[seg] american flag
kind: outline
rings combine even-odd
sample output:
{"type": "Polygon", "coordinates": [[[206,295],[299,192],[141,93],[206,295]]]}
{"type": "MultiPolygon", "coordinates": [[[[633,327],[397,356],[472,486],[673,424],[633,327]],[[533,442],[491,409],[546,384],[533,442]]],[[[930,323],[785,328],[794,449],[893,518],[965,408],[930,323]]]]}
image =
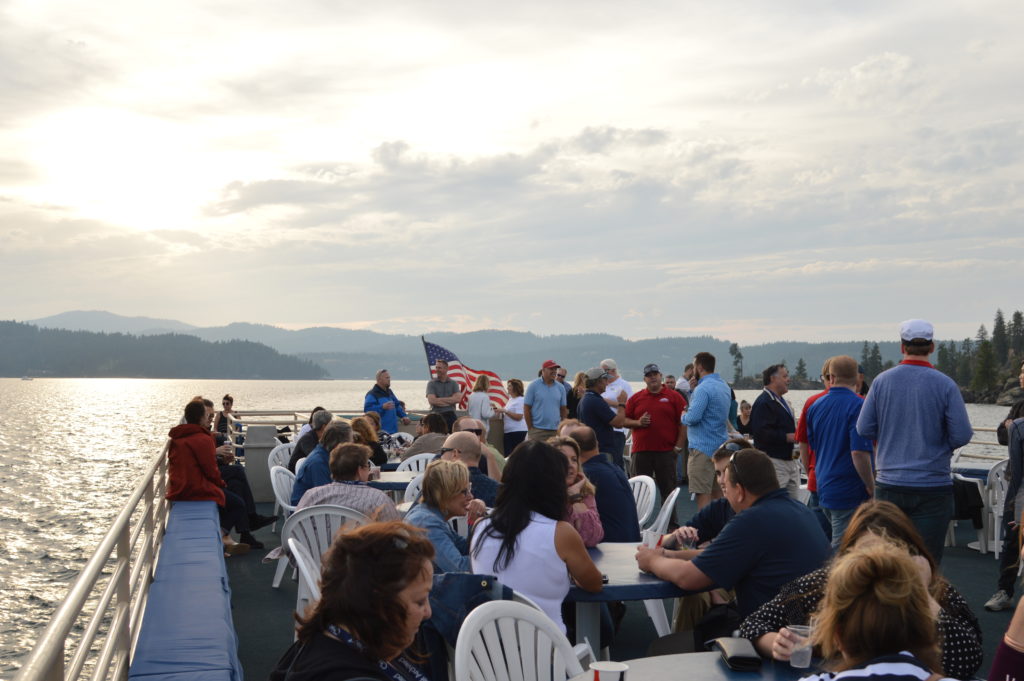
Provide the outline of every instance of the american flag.
{"type": "Polygon", "coordinates": [[[444,360],[448,362],[448,377],[463,386],[463,397],[459,405],[460,409],[465,409],[474,383],[479,375],[485,375],[491,378],[489,392],[490,401],[498,406],[504,407],[509,399],[500,376],[491,371],[473,369],[464,364],[454,353],[443,347],[426,341],[421,337],[424,346],[430,373],[432,379],[436,377],[436,360],[444,360]]]}

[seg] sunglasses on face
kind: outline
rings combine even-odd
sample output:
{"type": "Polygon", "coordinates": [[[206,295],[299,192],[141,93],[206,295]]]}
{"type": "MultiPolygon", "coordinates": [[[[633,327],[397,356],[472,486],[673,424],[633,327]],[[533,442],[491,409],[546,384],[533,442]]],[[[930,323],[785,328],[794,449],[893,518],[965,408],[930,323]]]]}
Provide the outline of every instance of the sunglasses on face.
{"type": "Polygon", "coordinates": [[[462,432],[468,432],[473,433],[479,436],[483,433],[483,429],[471,428],[466,428],[462,430],[464,431],[462,432]]]}

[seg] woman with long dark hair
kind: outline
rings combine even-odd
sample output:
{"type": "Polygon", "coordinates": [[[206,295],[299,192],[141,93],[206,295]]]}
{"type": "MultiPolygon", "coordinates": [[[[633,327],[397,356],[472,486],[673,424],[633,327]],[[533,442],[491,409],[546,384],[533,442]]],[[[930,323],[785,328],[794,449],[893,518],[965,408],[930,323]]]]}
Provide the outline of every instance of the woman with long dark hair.
{"type": "Polygon", "coordinates": [[[505,467],[494,508],[489,517],[480,521],[474,530],[470,551],[473,572],[494,575],[504,584],[532,599],[565,632],[560,606],[570,587],[570,578],[587,591],[596,592],[602,589],[601,574],[588,554],[579,533],[563,519],[568,501],[566,482],[568,467],[566,456],[544,441],[526,441],[515,448],[505,467]]]}

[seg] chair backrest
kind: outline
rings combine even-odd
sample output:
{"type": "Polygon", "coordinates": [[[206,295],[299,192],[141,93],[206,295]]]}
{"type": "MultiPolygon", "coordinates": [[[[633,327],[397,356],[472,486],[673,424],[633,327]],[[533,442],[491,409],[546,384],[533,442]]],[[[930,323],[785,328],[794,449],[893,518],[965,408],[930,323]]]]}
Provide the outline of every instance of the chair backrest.
{"type": "Polygon", "coordinates": [[[308,460],[308,456],[300,459],[296,462],[295,469],[295,475],[297,476],[301,470],[308,460]]]}
{"type": "Polygon", "coordinates": [[[465,538],[469,537],[470,524],[469,523],[468,516],[454,516],[448,521],[453,530],[460,536],[465,538]]]}
{"type": "Polygon", "coordinates": [[[296,509],[291,503],[291,495],[295,479],[295,475],[284,466],[273,466],[270,471],[272,486],[277,503],[284,509],[286,514],[291,513],[296,509]]]}
{"type": "Polygon", "coordinates": [[[411,480],[405,490],[403,501],[407,503],[415,502],[419,498],[421,491],[423,482],[424,474],[421,473],[411,480]]]}
{"type": "Polygon", "coordinates": [[[295,446],[295,442],[290,442],[277,445],[270,452],[268,456],[268,468],[272,468],[275,466],[287,467],[291,454],[295,446]]]}
{"type": "Polygon", "coordinates": [[[398,466],[396,470],[401,471],[410,471],[421,472],[425,470],[427,466],[437,455],[436,453],[424,453],[415,455],[401,462],[398,466]]]}
{"type": "Polygon", "coordinates": [[[295,560],[299,573],[299,580],[296,611],[299,615],[305,616],[305,611],[308,606],[319,600],[321,595],[320,588],[321,562],[311,556],[306,546],[293,537],[288,539],[287,545],[290,553],[295,560]]]}
{"type": "Polygon", "coordinates": [[[1006,475],[1006,470],[1010,461],[1008,459],[996,463],[990,470],[988,475],[986,489],[987,489],[990,502],[990,508],[1002,511],[1003,505],[1008,488],[1008,481],[1006,475]]]}
{"type": "Polygon", "coordinates": [[[462,623],[456,644],[455,661],[455,677],[463,681],[489,681],[495,679],[514,681],[563,681],[583,673],[583,669],[571,645],[557,625],[541,611],[523,603],[511,601],[490,601],[472,610],[462,623]]]}
{"type": "Polygon", "coordinates": [[[652,524],[648,529],[662,535],[666,533],[672,514],[672,512],[675,507],[677,498],[682,488],[677,487],[670,493],[668,498],[663,503],[661,509],[652,524]]]}
{"type": "Polygon", "coordinates": [[[360,512],[343,506],[326,504],[306,507],[295,512],[285,521],[281,536],[282,544],[287,545],[288,540],[293,538],[303,544],[311,556],[319,559],[328,549],[338,531],[351,529],[371,522],[370,518],[360,512]]]}
{"type": "Polygon", "coordinates": [[[637,509],[638,520],[641,527],[643,527],[652,514],[656,496],[656,488],[654,480],[650,476],[640,475],[629,479],[637,509]]]}

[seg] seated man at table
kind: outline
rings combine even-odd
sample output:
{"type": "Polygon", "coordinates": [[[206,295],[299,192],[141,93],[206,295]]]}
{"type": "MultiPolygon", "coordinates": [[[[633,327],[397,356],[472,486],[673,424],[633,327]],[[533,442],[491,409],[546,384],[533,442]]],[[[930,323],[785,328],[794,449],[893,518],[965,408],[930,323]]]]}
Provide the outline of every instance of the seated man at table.
{"type": "Polygon", "coordinates": [[[310,506],[327,504],[344,506],[359,511],[373,520],[380,521],[402,520],[390,497],[386,493],[367,485],[371,466],[370,458],[371,450],[365,444],[345,443],[336,447],[330,452],[329,465],[333,482],[307,490],[299,501],[296,510],[310,506]]]}
{"type": "Polygon", "coordinates": [[[449,436],[441,450],[442,456],[452,457],[464,463],[469,470],[471,489],[474,498],[482,500],[487,507],[493,507],[495,502],[499,484],[481,471],[480,464],[482,455],[479,440],[472,432],[456,432],[449,436]]]}
{"type": "Polygon", "coordinates": [[[456,419],[452,429],[452,433],[461,432],[469,432],[474,434],[480,442],[481,454],[480,470],[497,482],[501,482],[501,475],[505,465],[506,459],[496,448],[487,442],[487,432],[482,421],[467,416],[463,416],[456,419]]]}
{"type": "Polygon", "coordinates": [[[596,489],[595,498],[604,531],[604,542],[633,542],[641,540],[635,500],[629,482],[621,468],[612,464],[609,458],[603,455],[599,450],[597,438],[594,430],[588,426],[579,426],[569,431],[568,436],[575,440],[580,446],[579,460],[584,473],[596,489]]]}
{"type": "Polygon", "coordinates": [[[723,493],[736,515],[709,546],[691,561],[673,558],[662,548],[639,548],[636,557],[639,567],[686,590],[697,591],[716,586],[736,591],[735,606],[716,617],[716,626],[697,627],[700,641],[731,634],[742,619],[776,595],[784,584],[821,566],[829,555],[829,543],[810,509],[789,497],[785,490],[780,489],[771,460],[760,450],[744,449],[731,455],[721,478],[723,493]]]}
{"type": "Polygon", "coordinates": [[[324,428],[319,442],[310,454],[294,480],[290,504],[297,505],[306,491],[310,489],[331,483],[332,479],[329,465],[330,453],[338,445],[351,442],[353,438],[351,426],[347,422],[339,420],[333,421],[324,428]]]}
{"type": "Polygon", "coordinates": [[[416,438],[410,446],[400,453],[400,457],[403,461],[415,455],[427,453],[435,453],[439,452],[449,432],[447,423],[443,417],[438,414],[428,413],[418,420],[416,424],[416,438]]]}

